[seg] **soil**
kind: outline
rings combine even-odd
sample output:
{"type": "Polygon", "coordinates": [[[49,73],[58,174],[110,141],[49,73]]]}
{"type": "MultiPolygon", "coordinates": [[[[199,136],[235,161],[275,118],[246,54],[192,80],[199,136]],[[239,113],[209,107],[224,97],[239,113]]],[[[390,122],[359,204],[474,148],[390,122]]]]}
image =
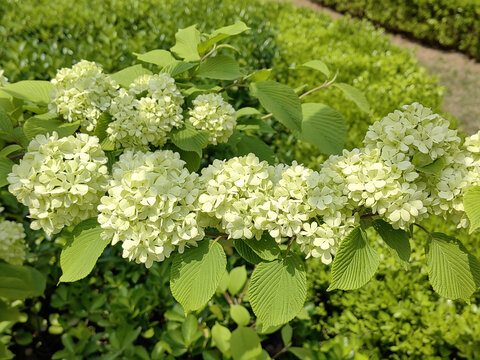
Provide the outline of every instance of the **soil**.
{"type": "MultiPolygon", "coordinates": [[[[464,129],[467,134],[472,134],[480,130],[480,62],[476,61],[461,53],[453,51],[448,51],[430,47],[415,41],[402,35],[385,33],[394,44],[410,50],[424,68],[425,67],[430,74],[438,76],[438,81],[446,90],[444,101],[444,111],[448,112],[458,119],[460,126],[464,129]]],[[[329,14],[333,18],[343,17],[344,15],[333,10],[311,2],[307,0],[276,0],[279,1],[289,1],[299,6],[308,7],[314,10],[329,14]]]]}

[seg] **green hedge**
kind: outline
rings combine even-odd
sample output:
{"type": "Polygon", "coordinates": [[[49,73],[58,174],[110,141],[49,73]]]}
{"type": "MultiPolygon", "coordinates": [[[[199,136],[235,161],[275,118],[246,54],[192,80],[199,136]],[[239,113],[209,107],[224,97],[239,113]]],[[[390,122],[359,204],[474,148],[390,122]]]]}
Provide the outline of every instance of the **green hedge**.
{"type": "Polygon", "coordinates": [[[480,58],[480,2],[476,0],[386,0],[382,1],[370,0],[314,0],[326,6],[332,7],[338,11],[348,13],[358,17],[364,17],[389,29],[410,34],[416,38],[431,43],[438,44],[444,47],[457,49],[468,54],[473,57],[480,58]]]}

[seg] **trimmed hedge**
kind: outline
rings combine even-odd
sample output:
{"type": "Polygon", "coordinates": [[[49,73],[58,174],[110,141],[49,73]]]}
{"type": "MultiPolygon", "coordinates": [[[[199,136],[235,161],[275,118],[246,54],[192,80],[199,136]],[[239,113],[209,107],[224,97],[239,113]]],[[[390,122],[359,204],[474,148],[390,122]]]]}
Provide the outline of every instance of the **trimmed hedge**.
{"type": "Polygon", "coordinates": [[[480,2],[476,0],[385,0],[381,1],[373,0],[313,0],[319,3],[333,8],[340,12],[349,13],[355,16],[366,18],[389,29],[406,33],[418,39],[449,48],[457,49],[475,58],[480,59],[480,2]]]}

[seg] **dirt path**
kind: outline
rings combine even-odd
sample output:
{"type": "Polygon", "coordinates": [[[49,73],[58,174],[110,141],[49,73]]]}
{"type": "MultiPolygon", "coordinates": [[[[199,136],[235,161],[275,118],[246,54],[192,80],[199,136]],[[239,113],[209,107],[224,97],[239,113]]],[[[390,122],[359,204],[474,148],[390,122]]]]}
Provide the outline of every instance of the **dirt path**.
{"type": "MultiPolygon", "coordinates": [[[[455,52],[450,52],[428,47],[399,35],[391,35],[391,41],[397,45],[411,50],[421,65],[425,67],[431,75],[439,75],[439,83],[447,89],[444,102],[444,110],[455,116],[468,134],[474,133],[480,129],[480,63],[470,59],[461,53],[455,52]]],[[[329,14],[333,18],[338,18],[344,15],[306,0],[282,0],[292,2],[299,6],[306,7],[329,14]]]]}

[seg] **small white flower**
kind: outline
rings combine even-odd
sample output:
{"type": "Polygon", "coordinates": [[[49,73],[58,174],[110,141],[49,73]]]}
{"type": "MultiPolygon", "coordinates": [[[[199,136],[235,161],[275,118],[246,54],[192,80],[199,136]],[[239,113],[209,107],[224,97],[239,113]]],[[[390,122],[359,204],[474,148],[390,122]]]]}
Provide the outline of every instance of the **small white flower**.
{"type": "Polygon", "coordinates": [[[26,247],[24,237],[25,239],[25,234],[23,224],[5,220],[0,222],[0,258],[9,263],[13,265],[22,265],[24,261],[25,257],[25,249],[26,247]]]}

